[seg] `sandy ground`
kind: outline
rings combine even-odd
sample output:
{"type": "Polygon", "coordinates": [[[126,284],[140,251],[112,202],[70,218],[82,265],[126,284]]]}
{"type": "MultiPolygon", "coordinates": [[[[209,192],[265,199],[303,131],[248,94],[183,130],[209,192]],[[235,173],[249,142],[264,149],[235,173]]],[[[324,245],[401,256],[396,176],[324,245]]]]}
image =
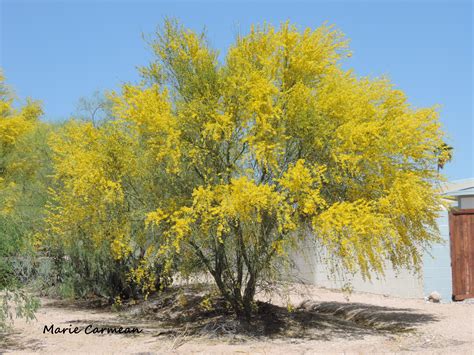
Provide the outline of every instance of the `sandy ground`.
{"type": "MultiPolygon", "coordinates": [[[[365,332],[350,328],[341,329],[329,323],[318,324],[318,330],[312,338],[290,337],[212,337],[208,336],[194,337],[188,336],[185,331],[177,335],[163,336],[163,328],[151,321],[125,318],[120,314],[102,309],[85,309],[48,299],[42,299],[42,306],[37,314],[37,320],[29,323],[16,320],[12,333],[0,340],[0,352],[13,353],[129,353],[137,354],[162,353],[206,354],[213,353],[254,354],[339,353],[402,353],[457,354],[474,354],[474,304],[459,303],[445,304],[435,304],[416,299],[402,299],[369,294],[357,293],[352,294],[349,299],[340,292],[313,287],[304,287],[296,290],[291,296],[291,302],[296,305],[303,300],[311,299],[318,303],[330,302],[344,307],[345,305],[357,307],[377,319],[382,319],[387,322],[400,322],[414,330],[402,333],[384,332],[365,332]],[[78,334],[43,334],[43,327],[52,325],[64,327],[75,326],[84,327],[89,324],[96,326],[112,326],[135,327],[143,329],[143,333],[136,335],[87,335],[82,332],[78,334]]],[[[274,297],[273,302],[278,304],[279,300],[274,297]]]]}

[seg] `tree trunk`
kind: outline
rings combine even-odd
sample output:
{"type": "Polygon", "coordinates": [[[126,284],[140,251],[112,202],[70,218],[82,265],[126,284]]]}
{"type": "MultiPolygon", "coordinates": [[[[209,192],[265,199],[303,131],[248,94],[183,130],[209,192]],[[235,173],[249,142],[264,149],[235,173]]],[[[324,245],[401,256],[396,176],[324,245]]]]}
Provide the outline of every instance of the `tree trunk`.
{"type": "Polygon", "coordinates": [[[252,314],[252,307],[254,299],[256,288],[256,282],[257,278],[256,276],[256,272],[251,273],[251,274],[246,286],[245,293],[243,299],[243,308],[244,316],[247,322],[250,322],[252,314]]]}

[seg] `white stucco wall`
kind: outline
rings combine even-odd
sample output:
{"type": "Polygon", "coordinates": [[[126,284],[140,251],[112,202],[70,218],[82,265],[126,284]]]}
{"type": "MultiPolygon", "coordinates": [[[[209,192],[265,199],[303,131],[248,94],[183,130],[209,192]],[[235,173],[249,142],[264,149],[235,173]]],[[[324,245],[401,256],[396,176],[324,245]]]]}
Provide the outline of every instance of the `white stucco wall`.
{"type": "Polygon", "coordinates": [[[423,284],[421,275],[414,274],[413,272],[405,269],[397,272],[389,266],[386,266],[385,277],[378,279],[374,277],[371,281],[365,280],[359,275],[335,275],[329,271],[325,263],[317,258],[317,254],[314,247],[306,247],[305,249],[292,257],[295,264],[295,276],[304,282],[332,289],[340,289],[349,283],[354,291],[384,294],[406,298],[423,298],[423,284]]]}
{"type": "MultiPolygon", "coordinates": [[[[452,279],[451,268],[450,247],[449,224],[448,210],[442,210],[437,221],[440,233],[443,243],[439,243],[432,246],[430,253],[425,253],[423,259],[423,273],[424,295],[426,296],[435,291],[441,294],[442,302],[451,302],[452,290],[452,279]]],[[[454,201],[452,205],[456,205],[454,201]]]]}

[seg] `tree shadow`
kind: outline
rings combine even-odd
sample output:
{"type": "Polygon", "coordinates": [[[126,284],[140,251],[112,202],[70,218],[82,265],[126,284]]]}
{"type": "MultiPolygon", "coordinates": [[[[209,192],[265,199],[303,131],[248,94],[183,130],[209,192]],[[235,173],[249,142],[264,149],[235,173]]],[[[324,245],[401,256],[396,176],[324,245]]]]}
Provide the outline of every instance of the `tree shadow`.
{"type": "Polygon", "coordinates": [[[266,302],[257,302],[254,316],[250,324],[243,323],[236,319],[226,302],[220,297],[213,297],[210,306],[203,307],[203,295],[191,289],[176,291],[170,290],[155,297],[144,304],[139,305],[129,312],[129,316],[159,322],[165,329],[157,336],[164,336],[184,334],[188,336],[232,337],[239,336],[255,338],[265,337],[270,338],[296,338],[316,340],[329,340],[337,338],[360,338],[372,334],[393,334],[413,331],[418,325],[439,320],[435,316],[412,309],[380,306],[360,303],[322,302],[305,301],[296,310],[292,310],[266,302]]]}
{"type": "Polygon", "coordinates": [[[27,340],[25,341],[24,337],[21,332],[13,331],[8,331],[0,334],[0,355],[7,351],[24,351],[26,350],[36,352],[41,351],[44,346],[39,340],[33,339],[27,340]]]}
{"type": "Polygon", "coordinates": [[[435,316],[406,308],[399,308],[385,307],[359,303],[323,302],[308,302],[291,313],[285,308],[266,303],[259,304],[259,317],[264,326],[264,334],[272,337],[289,336],[314,340],[329,340],[337,338],[354,339],[373,334],[393,334],[413,331],[418,325],[439,320],[435,316]]]}
{"type": "Polygon", "coordinates": [[[73,310],[96,310],[102,312],[108,312],[112,309],[110,307],[111,303],[104,298],[97,297],[93,297],[88,299],[54,299],[50,298],[45,301],[41,306],[43,308],[59,308],[73,310]]]}

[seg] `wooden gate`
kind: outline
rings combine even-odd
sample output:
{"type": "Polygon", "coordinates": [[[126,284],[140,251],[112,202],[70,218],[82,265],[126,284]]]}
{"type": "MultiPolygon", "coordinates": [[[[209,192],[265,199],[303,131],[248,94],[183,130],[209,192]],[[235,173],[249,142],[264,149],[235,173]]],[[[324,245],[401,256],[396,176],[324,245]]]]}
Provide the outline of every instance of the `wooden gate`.
{"type": "Polygon", "coordinates": [[[450,242],[451,254],[451,263],[453,291],[452,300],[463,300],[467,298],[474,298],[474,209],[460,209],[451,211],[449,215],[450,242]]]}

